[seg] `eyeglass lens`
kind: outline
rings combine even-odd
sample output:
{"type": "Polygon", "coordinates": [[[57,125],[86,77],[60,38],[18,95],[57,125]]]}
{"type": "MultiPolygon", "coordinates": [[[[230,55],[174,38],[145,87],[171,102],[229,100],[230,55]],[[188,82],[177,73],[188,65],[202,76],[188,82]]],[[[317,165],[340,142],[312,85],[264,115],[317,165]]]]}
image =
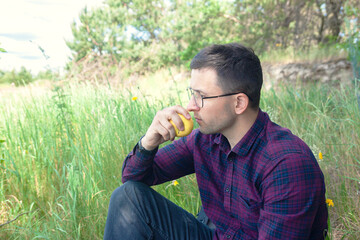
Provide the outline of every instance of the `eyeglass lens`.
{"type": "Polygon", "coordinates": [[[191,97],[194,97],[195,102],[196,106],[202,108],[203,106],[203,102],[201,94],[199,92],[192,90],[194,89],[188,88],[188,92],[189,100],[191,100],[191,97]]]}

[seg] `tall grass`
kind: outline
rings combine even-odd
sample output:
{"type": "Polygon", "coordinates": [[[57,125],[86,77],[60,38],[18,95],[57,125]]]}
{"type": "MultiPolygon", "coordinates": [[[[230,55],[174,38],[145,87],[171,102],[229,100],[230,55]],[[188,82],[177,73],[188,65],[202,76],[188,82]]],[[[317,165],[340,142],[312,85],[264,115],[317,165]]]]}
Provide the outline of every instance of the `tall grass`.
{"type": "MultiPolygon", "coordinates": [[[[120,185],[122,161],[146,130],[157,110],[170,105],[178,104],[185,105],[183,92],[155,100],[133,91],[121,91],[100,86],[96,87],[88,85],[72,85],[62,88],[55,88],[46,94],[38,96],[30,91],[24,96],[8,95],[0,100],[0,224],[19,216],[17,220],[0,227],[0,239],[102,239],[109,200],[112,191],[120,185]]],[[[281,88],[264,92],[261,102],[261,108],[269,113],[272,120],[290,129],[307,143],[316,155],[321,151],[325,157],[319,162],[326,179],[327,197],[334,201],[334,207],[329,207],[332,236],[354,239],[360,235],[360,139],[360,114],[352,88],[333,88],[326,86],[309,86],[302,89],[281,88]]],[[[178,180],[179,185],[168,183],[155,187],[159,192],[186,209],[195,214],[200,204],[195,177],[192,175],[178,180]]]]}

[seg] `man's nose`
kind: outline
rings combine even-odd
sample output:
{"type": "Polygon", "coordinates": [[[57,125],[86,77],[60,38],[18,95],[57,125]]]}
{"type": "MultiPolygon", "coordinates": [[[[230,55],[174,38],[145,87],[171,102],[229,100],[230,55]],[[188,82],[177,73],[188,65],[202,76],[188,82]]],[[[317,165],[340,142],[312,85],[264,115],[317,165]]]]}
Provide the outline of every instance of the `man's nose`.
{"type": "Polygon", "coordinates": [[[195,101],[195,100],[194,96],[191,96],[191,97],[188,104],[187,109],[189,112],[199,111],[200,109],[197,105],[195,101]]]}

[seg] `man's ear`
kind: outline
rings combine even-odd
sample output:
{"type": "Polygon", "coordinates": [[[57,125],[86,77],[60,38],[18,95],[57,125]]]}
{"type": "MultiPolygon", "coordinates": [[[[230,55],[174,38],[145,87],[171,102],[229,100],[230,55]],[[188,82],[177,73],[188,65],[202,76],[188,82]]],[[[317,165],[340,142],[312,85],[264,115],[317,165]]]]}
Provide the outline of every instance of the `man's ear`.
{"type": "Polygon", "coordinates": [[[236,100],[235,113],[237,114],[241,114],[247,109],[249,104],[249,100],[247,96],[243,93],[241,93],[236,96],[236,100]]]}

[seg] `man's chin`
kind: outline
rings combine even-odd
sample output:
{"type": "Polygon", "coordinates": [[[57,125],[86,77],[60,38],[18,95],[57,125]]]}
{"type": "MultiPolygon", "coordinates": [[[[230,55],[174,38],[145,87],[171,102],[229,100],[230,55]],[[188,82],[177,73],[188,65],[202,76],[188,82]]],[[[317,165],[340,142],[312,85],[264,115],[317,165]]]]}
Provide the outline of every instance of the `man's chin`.
{"type": "Polygon", "coordinates": [[[212,131],[209,129],[207,129],[203,127],[199,126],[199,128],[198,128],[201,133],[204,134],[208,135],[210,134],[214,134],[217,132],[212,131]]]}

